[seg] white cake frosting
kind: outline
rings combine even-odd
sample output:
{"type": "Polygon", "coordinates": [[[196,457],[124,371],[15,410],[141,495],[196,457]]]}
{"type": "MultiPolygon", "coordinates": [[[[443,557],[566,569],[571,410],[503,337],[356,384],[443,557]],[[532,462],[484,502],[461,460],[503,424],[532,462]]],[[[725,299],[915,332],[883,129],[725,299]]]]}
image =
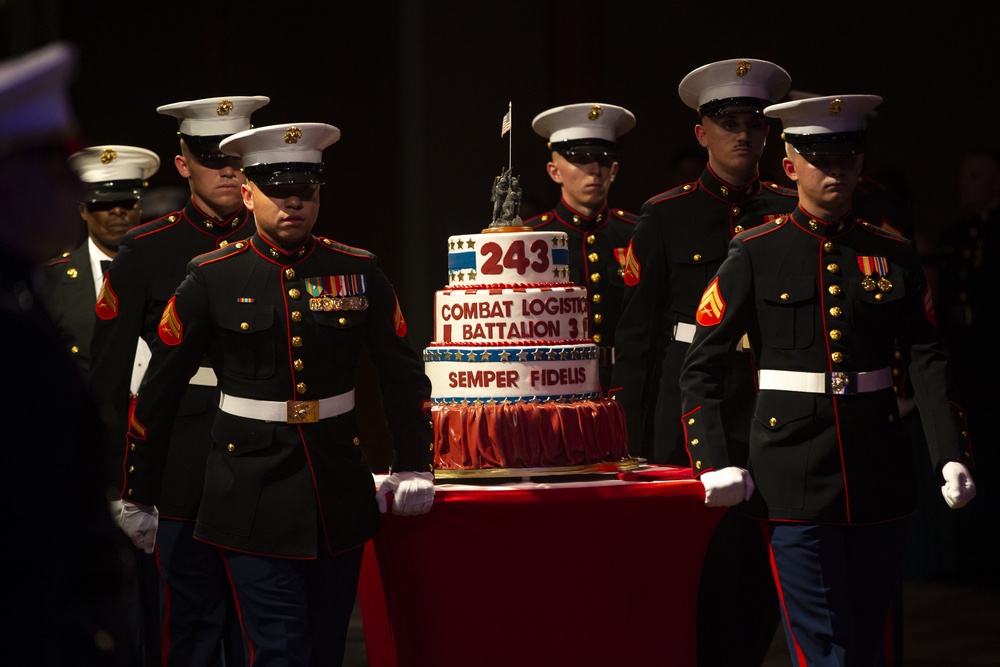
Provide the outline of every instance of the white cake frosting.
{"type": "Polygon", "coordinates": [[[448,287],[495,285],[569,284],[568,234],[561,232],[492,232],[488,233],[451,236],[448,240],[448,287]]]}

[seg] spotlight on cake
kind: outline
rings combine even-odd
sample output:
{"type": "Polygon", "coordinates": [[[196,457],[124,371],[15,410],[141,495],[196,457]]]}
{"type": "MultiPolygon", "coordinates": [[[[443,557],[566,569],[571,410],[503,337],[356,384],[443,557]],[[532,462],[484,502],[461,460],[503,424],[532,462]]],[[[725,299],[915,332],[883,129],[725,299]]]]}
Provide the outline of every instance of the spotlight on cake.
{"type": "Polygon", "coordinates": [[[432,383],[435,475],[440,478],[611,473],[638,467],[639,461],[628,455],[624,416],[617,402],[600,396],[597,347],[590,338],[588,290],[570,282],[567,233],[537,232],[523,225],[519,213],[521,188],[509,168],[495,178],[492,192],[493,212],[491,224],[480,232],[448,237],[448,285],[434,294],[434,339],[424,351],[425,371],[432,383]]]}

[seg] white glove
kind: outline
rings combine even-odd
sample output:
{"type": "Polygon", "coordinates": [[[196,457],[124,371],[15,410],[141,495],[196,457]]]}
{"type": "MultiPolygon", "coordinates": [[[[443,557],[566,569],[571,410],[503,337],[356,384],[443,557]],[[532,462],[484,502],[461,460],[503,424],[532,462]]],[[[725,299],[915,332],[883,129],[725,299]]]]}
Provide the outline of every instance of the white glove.
{"type": "Polygon", "coordinates": [[[431,508],[434,496],[434,481],[433,474],[429,472],[401,472],[388,475],[381,483],[376,494],[376,498],[380,512],[384,514],[387,510],[386,495],[393,492],[393,514],[400,515],[417,515],[427,513],[431,508]]]}
{"type": "Polygon", "coordinates": [[[121,526],[119,518],[122,511],[122,506],[124,502],[119,498],[108,501],[109,512],[116,525],[121,526]]]}
{"type": "Polygon", "coordinates": [[[136,547],[141,549],[148,554],[153,554],[158,524],[158,511],[155,506],[135,504],[124,500],[121,504],[121,509],[116,519],[116,523],[131,540],[136,547]]]}
{"type": "Polygon", "coordinates": [[[702,474],[699,478],[705,489],[705,504],[710,507],[726,507],[733,506],[750,499],[754,491],[755,486],[748,471],[737,467],[728,467],[718,470],[710,471],[702,474]]]}
{"type": "Polygon", "coordinates": [[[945,482],[941,489],[943,497],[950,508],[955,509],[963,507],[976,496],[976,487],[966,466],[958,461],[952,461],[945,464],[942,470],[942,474],[945,482]]]}

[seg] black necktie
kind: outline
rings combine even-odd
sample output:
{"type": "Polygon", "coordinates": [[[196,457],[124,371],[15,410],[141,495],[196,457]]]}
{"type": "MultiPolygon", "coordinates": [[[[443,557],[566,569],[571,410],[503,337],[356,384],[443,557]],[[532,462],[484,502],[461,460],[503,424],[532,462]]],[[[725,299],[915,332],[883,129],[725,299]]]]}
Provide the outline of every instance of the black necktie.
{"type": "Polygon", "coordinates": [[[102,276],[105,275],[108,269],[111,264],[111,260],[100,260],[100,265],[102,276]]]}

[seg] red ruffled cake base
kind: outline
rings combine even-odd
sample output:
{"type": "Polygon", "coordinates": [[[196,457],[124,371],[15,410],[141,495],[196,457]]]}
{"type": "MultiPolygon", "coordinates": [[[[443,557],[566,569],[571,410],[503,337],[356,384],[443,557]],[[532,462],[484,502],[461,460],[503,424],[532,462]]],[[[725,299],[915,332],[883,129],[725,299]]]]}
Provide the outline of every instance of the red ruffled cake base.
{"type": "Polygon", "coordinates": [[[617,462],[629,459],[624,414],[617,402],[609,399],[595,401],[531,403],[467,406],[435,405],[431,410],[434,426],[435,468],[442,470],[476,470],[556,467],[617,462]]]}

